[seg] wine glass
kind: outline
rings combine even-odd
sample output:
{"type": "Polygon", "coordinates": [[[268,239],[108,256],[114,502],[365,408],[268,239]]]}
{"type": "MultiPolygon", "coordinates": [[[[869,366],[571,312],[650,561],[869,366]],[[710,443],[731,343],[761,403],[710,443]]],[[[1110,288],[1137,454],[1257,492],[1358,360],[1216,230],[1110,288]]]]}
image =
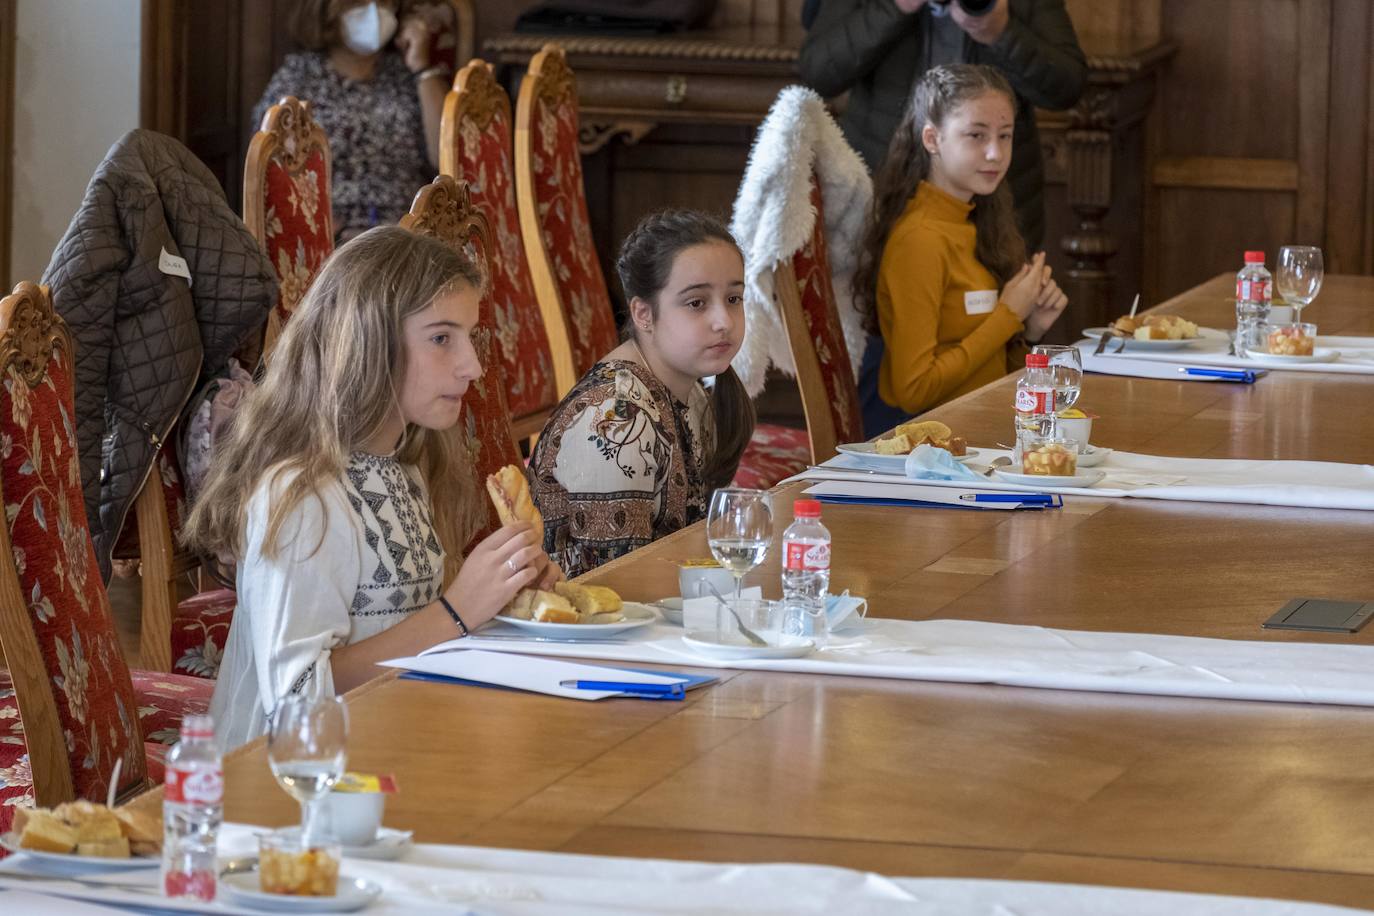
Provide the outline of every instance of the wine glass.
{"type": "Polygon", "coordinates": [[[735,576],[735,598],[740,599],[743,576],[764,560],[773,536],[771,497],[767,491],[731,487],[717,489],[712,496],[707,523],[708,542],[713,556],[735,576]]]}
{"type": "Polygon", "coordinates": [[[319,803],[345,772],[346,748],[348,727],[346,706],[338,696],[323,696],[308,689],[302,693],[289,696],[281,701],[271,718],[268,740],[268,755],[272,771],[279,784],[300,803],[302,811],[302,840],[308,846],[317,840],[319,803]]]}
{"type": "Polygon", "coordinates": [[[1081,352],[1076,346],[1050,345],[1036,345],[1031,352],[1048,356],[1054,392],[1054,402],[1049,432],[1050,435],[1057,435],[1057,420],[1059,413],[1073,406],[1080,396],[1083,372],[1081,352]]]}
{"type": "Polygon", "coordinates": [[[1280,249],[1275,280],[1278,291],[1282,297],[1293,306],[1293,324],[1301,323],[1301,310],[1317,296],[1323,281],[1324,269],[1322,252],[1318,247],[1289,245],[1280,249]]]}

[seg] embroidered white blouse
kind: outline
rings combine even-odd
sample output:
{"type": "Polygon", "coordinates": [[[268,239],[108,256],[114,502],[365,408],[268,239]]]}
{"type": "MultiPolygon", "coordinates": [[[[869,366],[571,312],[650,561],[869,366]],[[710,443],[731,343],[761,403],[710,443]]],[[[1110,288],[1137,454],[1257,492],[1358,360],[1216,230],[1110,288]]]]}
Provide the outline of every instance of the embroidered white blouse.
{"type": "Polygon", "coordinates": [[[444,554],[434,531],[429,496],[418,470],[388,457],[354,453],[341,480],[319,489],[318,498],[306,497],[281,527],[277,555],[269,559],[261,554],[271,503],[283,494],[295,473],[267,473],[248,502],[244,549],[236,575],[237,605],[210,710],[221,746],[228,750],[267,732],[269,717],[281,698],[307,687],[335,692],[329,662],[331,649],[352,644],[384,631],[435,600],[443,586],[444,554]]]}

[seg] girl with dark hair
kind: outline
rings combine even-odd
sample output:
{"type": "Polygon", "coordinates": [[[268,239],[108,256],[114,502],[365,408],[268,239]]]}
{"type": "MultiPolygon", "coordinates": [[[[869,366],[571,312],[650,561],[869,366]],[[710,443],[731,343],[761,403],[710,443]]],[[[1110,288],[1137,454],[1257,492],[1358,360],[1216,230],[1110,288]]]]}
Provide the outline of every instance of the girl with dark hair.
{"type": "Polygon", "coordinates": [[[932,68],[917,82],[908,110],[875,181],[871,216],[854,281],[854,300],[872,335],[860,376],[866,434],[877,435],[901,421],[1003,376],[1052,325],[1068,303],[1039,252],[1027,263],[1025,245],[1015,225],[1011,194],[1004,180],[1010,163],[1016,99],[1009,83],[992,67],[961,64],[932,68]]]}
{"type": "Polygon", "coordinates": [[[568,576],[575,576],[703,518],[712,489],[730,484],[756,423],[752,403],[730,364],[744,339],[744,264],[736,243],[722,224],[700,213],[676,209],[648,216],[624,241],[616,266],[630,310],[623,343],[590,369],[555,409],[529,462],[533,497],[545,520],[545,549],[568,576]]]}

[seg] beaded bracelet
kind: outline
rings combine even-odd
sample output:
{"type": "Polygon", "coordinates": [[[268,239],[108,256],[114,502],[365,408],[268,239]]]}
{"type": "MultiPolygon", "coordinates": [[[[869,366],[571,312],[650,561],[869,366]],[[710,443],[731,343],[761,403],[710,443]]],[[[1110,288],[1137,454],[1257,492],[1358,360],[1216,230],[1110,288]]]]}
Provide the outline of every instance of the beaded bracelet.
{"type": "Polygon", "coordinates": [[[436,76],[443,78],[447,78],[450,72],[448,67],[443,65],[437,65],[428,68],[420,72],[415,75],[415,81],[417,84],[436,76]]]}
{"type": "Polygon", "coordinates": [[[439,600],[453,621],[459,628],[461,637],[467,637],[469,634],[469,629],[459,615],[447,598],[441,595],[439,600]]]}

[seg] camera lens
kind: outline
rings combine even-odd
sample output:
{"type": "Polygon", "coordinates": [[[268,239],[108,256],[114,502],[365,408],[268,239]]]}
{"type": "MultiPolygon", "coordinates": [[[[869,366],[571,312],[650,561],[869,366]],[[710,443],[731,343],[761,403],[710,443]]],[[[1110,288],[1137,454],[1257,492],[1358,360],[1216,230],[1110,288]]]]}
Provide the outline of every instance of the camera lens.
{"type": "Polygon", "coordinates": [[[959,5],[964,12],[971,16],[981,16],[991,11],[996,4],[997,0],[958,0],[959,5]]]}

